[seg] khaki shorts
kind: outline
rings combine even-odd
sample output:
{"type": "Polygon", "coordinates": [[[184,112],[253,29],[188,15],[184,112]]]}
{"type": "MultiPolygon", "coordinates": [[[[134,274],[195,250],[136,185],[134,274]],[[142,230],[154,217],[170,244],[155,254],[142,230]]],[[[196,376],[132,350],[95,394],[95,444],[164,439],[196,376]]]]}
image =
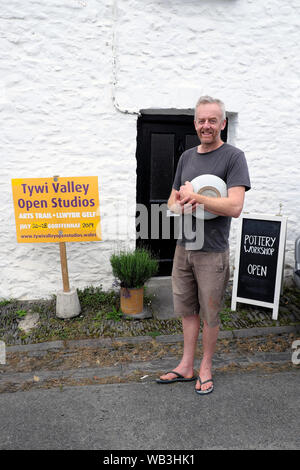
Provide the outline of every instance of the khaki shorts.
{"type": "Polygon", "coordinates": [[[223,305],[225,291],[229,278],[229,250],[222,253],[195,251],[189,251],[177,244],[174,257],[172,275],[172,280],[174,311],[176,317],[181,317],[199,314],[201,318],[207,322],[210,327],[220,325],[219,313],[223,305]]]}

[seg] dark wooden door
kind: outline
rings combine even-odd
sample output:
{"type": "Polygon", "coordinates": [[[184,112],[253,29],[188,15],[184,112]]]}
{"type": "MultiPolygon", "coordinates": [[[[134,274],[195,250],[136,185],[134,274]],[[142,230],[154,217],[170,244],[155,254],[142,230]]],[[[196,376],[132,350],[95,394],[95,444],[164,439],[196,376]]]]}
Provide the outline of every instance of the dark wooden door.
{"type": "MultiPolygon", "coordinates": [[[[138,118],[137,129],[137,203],[143,204],[147,208],[148,214],[148,239],[137,238],[137,247],[144,246],[151,250],[159,260],[159,276],[169,276],[171,272],[174,253],[177,240],[174,236],[174,218],[167,217],[165,206],[170,195],[179,157],[187,149],[200,144],[194,126],[194,119],[192,115],[152,115],[144,114],[138,118]],[[161,205],[160,226],[158,234],[156,229],[154,236],[151,232],[151,209],[152,205],[161,205]],[[163,239],[161,228],[164,223],[170,224],[170,239],[163,239]]],[[[226,133],[221,136],[226,142],[226,133]]],[[[136,215],[138,221],[140,213],[136,215]]]]}

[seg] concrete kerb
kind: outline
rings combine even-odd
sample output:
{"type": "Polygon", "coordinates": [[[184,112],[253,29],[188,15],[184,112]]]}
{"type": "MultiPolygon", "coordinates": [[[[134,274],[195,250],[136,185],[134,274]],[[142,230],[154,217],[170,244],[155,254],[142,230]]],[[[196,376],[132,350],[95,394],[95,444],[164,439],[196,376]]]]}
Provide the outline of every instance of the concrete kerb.
{"type": "MultiPolygon", "coordinates": [[[[154,341],[161,343],[170,344],[179,342],[183,342],[183,334],[175,334],[173,335],[165,335],[157,336],[154,338],[150,336],[145,336],[97,338],[91,339],[55,341],[40,343],[24,345],[7,346],[6,349],[7,353],[38,351],[71,349],[89,347],[113,347],[114,342],[115,343],[139,344],[154,341]]],[[[219,339],[226,339],[249,338],[259,336],[265,336],[274,334],[295,333],[300,332],[300,324],[295,325],[266,327],[257,327],[244,329],[228,330],[222,330],[219,334],[219,339]]],[[[202,336],[200,333],[198,342],[201,343],[202,336]]]]}

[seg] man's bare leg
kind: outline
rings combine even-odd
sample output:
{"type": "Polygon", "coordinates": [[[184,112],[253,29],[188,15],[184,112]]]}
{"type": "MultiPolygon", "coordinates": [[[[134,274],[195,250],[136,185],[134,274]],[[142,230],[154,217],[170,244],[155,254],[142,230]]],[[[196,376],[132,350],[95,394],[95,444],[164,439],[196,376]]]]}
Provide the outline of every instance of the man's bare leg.
{"type": "MultiPolygon", "coordinates": [[[[194,375],[194,363],[195,351],[199,334],[200,324],[200,319],[199,315],[189,315],[191,316],[182,317],[183,332],[184,340],[184,347],[183,356],[178,366],[173,370],[184,376],[186,378],[192,378],[194,375]]],[[[170,380],[176,377],[175,374],[170,373],[161,376],[160,379],[165,380],[170,380]]]]}
{"type": "MultiPolygon", "coordinates": [[[[202,336],[203,352],[203,356],[200,367],[199,374],[202,382],[212,378],[212,361],[216,346],[218,336],[219,332],[219,326],[213,327],[209,327],[205,320],[204,322],[202,336]]],[[[201,387],[200,386],[199,380],[197,380],[196,385],[196,389],[200,389],[205,390],[211,387],[212,382],[208,382],[201,387]]]]}

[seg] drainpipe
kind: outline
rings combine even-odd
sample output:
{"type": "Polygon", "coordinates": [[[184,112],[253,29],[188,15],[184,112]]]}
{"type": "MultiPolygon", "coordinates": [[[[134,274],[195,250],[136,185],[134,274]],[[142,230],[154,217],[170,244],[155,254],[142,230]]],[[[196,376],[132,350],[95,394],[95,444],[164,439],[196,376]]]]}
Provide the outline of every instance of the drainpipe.
{"type": "Polygon", "coordinates": [[[124,114],[128,114],[140,116],[141,114],[136,111],[126,109],[122,109],[119,105],[116,98],[116,90],[118,82],[118,78],[117,43],[117,36],[118,14],[118,4],[117,0],[113,0],[112,9],[113,18],[112,27],[112,76],[113,74],[112,81],[112,98],[113,104],[116,110],[124,114]]]}

